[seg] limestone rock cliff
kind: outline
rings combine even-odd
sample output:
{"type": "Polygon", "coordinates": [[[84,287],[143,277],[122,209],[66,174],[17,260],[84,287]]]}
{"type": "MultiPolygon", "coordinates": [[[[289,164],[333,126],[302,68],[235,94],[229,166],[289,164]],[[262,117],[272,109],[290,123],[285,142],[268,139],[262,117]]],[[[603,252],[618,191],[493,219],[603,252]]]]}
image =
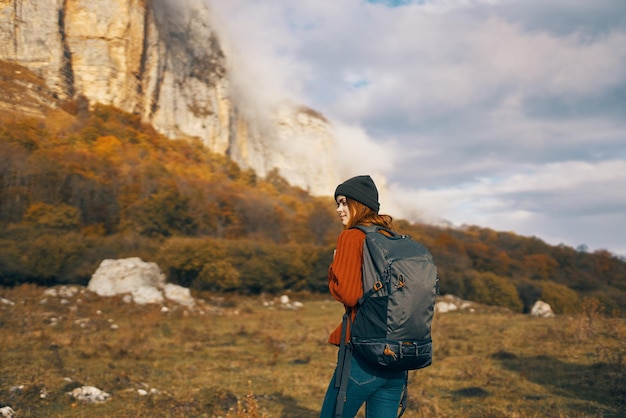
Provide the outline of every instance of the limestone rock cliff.
{"type": "MultiPolygon", "coordinates": [[[[234,96],[229,77],[229,60],[220,44],[219,35],[211,26],[211,12],[202,0],[0,0],[0,60],[26,67],[47,85],[46,100],[36,100],[38,108],[29,110],[36,114],[43,101],[51,105],[83,94],[91,103],[109,104],[139,115],[158,130],[170,138],[198,138],[213,151],[229,155],[243,167],[253,169],[262,177],[275,167],[291,183],[307,189],[314,194],[329,194],[336,183],[332,127],[320,114],[300,106],[287,106],[275,111],[265,120],[247,118],[240,103],[246,97],[234,96]]],[[[17,105],[12,106],[28,112],[28,103],[17,105]]]]}

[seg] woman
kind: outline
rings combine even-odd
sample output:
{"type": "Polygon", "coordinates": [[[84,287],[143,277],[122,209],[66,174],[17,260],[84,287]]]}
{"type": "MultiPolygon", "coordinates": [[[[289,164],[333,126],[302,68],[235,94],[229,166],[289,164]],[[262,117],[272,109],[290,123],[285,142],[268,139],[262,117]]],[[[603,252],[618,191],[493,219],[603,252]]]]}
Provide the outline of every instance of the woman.
{"type": "MultiPolygon", "coordinates": [[[[337,186],[334,197],[337,204],[337,212],[341,221],[345,228],[338,237],[334,258],[329,268],[328,277],[329,289],[334,298],[345,305],[346,311],[351,310],[353,321],[355,316],[355,308],[359,299],[363,295],[362,280],[363,246],[365,239],[365,233],[358,229],[351,229],[356,225],[377,225],[391,229],[393,220],[389,215],[379,215],[378,191],[370,176],[356,176],[337,186]]],[[[352,356],[346,394],[337,400],[339,388],[337,383],[343,373],[338,370],[342,363],[340,359],[327,391],[321,411],[321,418],[335,417],[335,409],[338,402],[343,410],[341,417],[354,417],[364,402],[366,404],[366,418],[396,418],[407,375],[407,371],[380,371],[372,368],[352,356]]],[[[342,337],[342,326],[340,325],[330,335],[329,342],[339,347],[342,337]]],[[[349,328],[346,335],[346,341],[350,339],[349,328]]]]}

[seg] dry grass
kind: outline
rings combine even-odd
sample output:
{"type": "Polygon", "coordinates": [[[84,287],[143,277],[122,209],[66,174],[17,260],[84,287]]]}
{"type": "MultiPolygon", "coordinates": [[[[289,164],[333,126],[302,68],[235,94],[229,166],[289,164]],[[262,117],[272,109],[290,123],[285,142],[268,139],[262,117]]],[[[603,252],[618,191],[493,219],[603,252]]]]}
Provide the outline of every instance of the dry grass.
{"type": "MultiPolygon", "coordinates": [[[[0,406],[10,405],[20,417],[310,417],[316,417],[335,362],[336,350],[325,342],[329,331],[340,321],[341,306],[328,298],[310,297],[299,311],[265,308],[260,297],[211,298],[195,312],[175,307],[164,313],[159,306],[138,306],[125,303],[119,298],[101,298],[86,291],[70,297],[44,296],[42,287],[26,286],[13,289],[0,289],[0,296],[15,302],[14,306],[0,302],[1,355],[0,374],[0,406]],[[65,393],[81,385],[93,385],[113,395],[106,403],[96,405],[77,402],[65,393]],[[149,392],[141,397],[138,390],[149,392]]],[[[581,318],[535,319],[505,312],[444,314],[437,316],[433,326],[435,344],[435,365],[410,374],[409,408],[404,417],[617,417],[626,415],[626,325],[623,319],[603,317],[591,305],[581,318]]]]}

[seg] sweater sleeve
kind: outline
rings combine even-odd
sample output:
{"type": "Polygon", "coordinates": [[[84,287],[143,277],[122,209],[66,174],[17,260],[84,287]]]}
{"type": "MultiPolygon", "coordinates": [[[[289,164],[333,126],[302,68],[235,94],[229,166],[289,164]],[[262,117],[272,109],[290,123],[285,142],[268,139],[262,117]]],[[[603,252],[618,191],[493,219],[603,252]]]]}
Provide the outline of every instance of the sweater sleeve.
{"type": "Polygon", "coordinates": [[[333,297],[348,307],[354,307],[363,294],[362,285],[362,267],[363,257],[362,253],[365,234],[361,231],[357,229],[346,229],[339,235],[334,259],[329,268],[328,280],[329,290],[333,297]]]}

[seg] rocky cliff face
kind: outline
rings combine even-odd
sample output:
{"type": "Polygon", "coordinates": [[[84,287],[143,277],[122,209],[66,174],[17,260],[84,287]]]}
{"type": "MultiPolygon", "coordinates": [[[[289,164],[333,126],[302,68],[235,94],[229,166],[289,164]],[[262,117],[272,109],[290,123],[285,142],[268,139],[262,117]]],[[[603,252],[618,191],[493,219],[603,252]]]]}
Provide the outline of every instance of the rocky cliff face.
{"type": "Polygon", "coordinates": [[[213,151],[229,155],[243,167],[253,169],[262,176],[275,167],[287,180],[316,194],[330,194],[337,181],[334,166],[334,142],[331,127],[325,119],[315,112],[301,107],[288,106],[276,111],[267,120],[254,120],[245,116],[240,101],[246,98],[235,98],[230,83],[227,57],[220,45],[219,36],[211,26],[210,11],[201,0],[0,0],[0,60],[24,66],[43,80],[51,96],[60,102],[83,94],[91,103],[109,104],[139,115],[162,133],[173,138],[198,138],[213,151]]]}

